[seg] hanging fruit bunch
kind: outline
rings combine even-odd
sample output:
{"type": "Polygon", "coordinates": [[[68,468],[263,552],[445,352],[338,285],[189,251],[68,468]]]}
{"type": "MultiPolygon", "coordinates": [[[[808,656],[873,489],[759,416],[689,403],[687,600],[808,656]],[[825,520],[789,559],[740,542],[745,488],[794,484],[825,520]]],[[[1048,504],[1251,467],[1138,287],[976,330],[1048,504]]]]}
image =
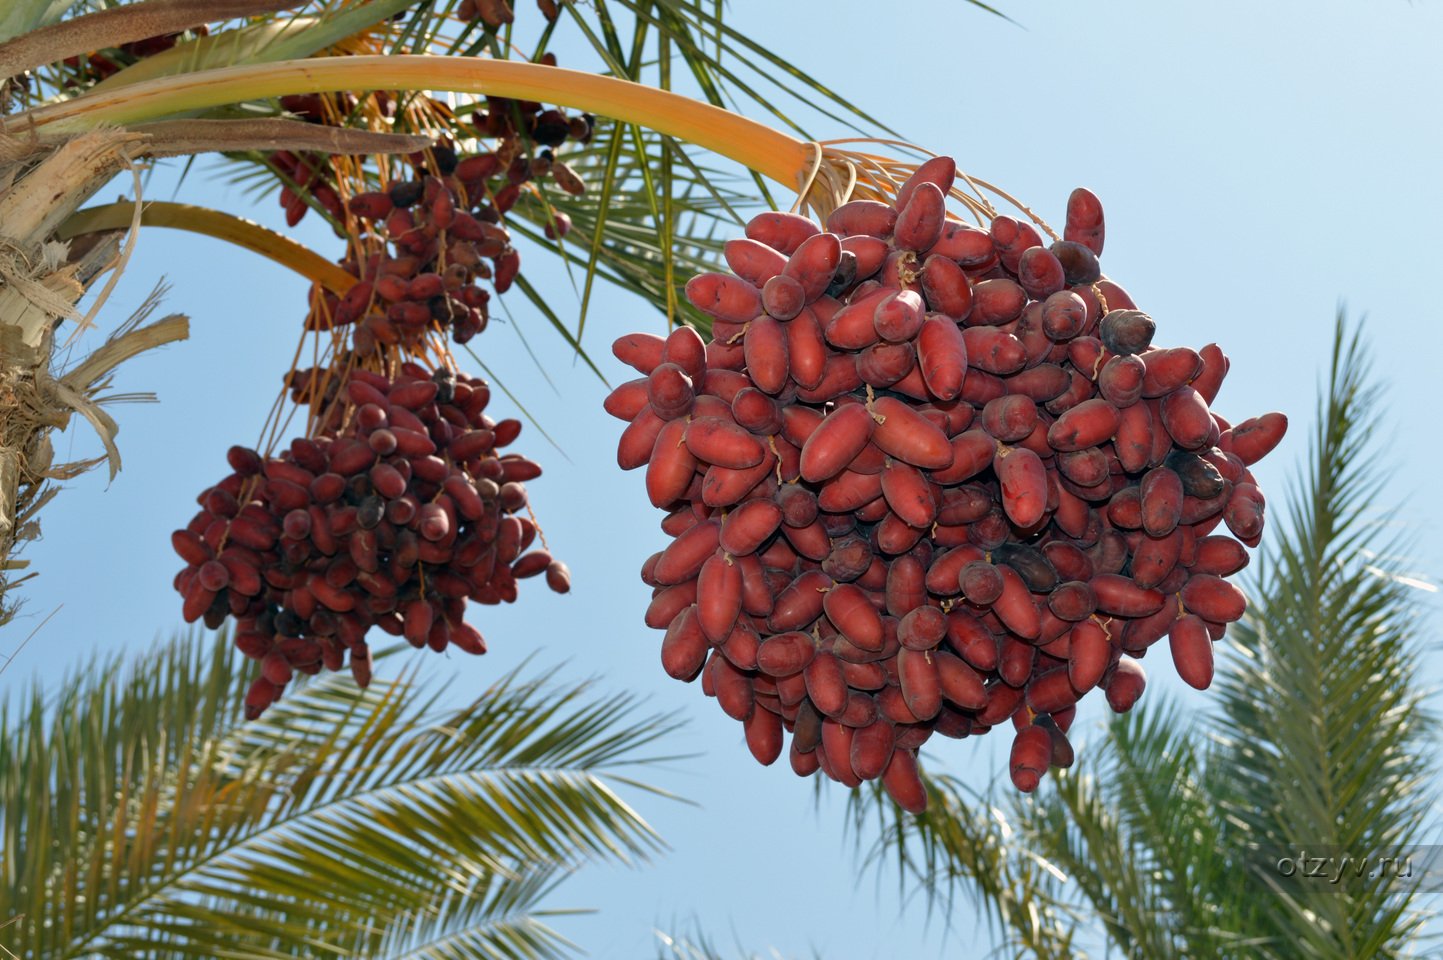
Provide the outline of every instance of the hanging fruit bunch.
{"type": "MultiPolygon", "coordinates": [[[[489,385],[458,371],[447,341],[464,344],[487,327],[489,298],[510,288],[521,266],[504,218],[537,178],[548,177],[569,194],[584,192],[584,183],[552,152],[568,141],[589,141],[592,121],[535,103],[494,98],[466,124],[456,124],[447,105],[421,97],[400,113],[410,129],[445,130],[444,141],[397,164],[377,157],[378,180],[353,156],[274,154],[267,159],[287,180],[280,197],[292,225],[316,202],[340,225],[349,250],[339,264],[351,280],[338,288],[313,290],[304,336],[318,338],[322,364],[286,375],[288,399],[306,414],[307,430],[280,451],[233,446],[227,456],[232,472],[197,498],[202,510],[171,541],[187,566],[175,577],[185,619],[217,627],[234,616],[236,645],[261,668],[246,696],[246,716],[257,717],[279,697],[294,674],[346,668],[363,687],[372,673],[368,632],[373,625],[420,648],[485,653],[483,636],[464,619],[467,600],[491,604],[516,601],[519,580],[541,575],[555,593],[570,590],[569,570],[551,555],[530,508],[526,482],[541,476],[540,464],[504,450],[518,438],[520,421],[488,417],[489,385]],[[491,149],[456,150],[456,136],[491,149]]],[[[398,97],[377,92],[360,101],[348,95],[283,98],[282,106],[312,122],[342,125],[359,114],[390,125],[398,97]]],[[[566,217],[547,208],[552,235],[566,232],[566,217]]]]}
{"type": "MultiPolygon", "coordinates": [[[[366,685],[371,665],[365,636],[373,624],[417,646],[443,652],[450,644],[478,656],[487,649],[479,632],[463,620],[466,599],[492,604],[517,599],[517,580],[543,573],[555,592],[569,590],[569,572],[544,549],[528,551],[539,532],[529,513],[525,482],[540,475],[540,466],[519,455],[497,453],[520,434],[518,420],[493,421],[484,414],[490,391],[483,381],[440,368],[433,372],[404,361],[391,377],[356,367],[340,391],[330,391],[326,409],[345,412],[339,424],[293,441],[287,451],[266,457],[238,445],[227,454],[233,473],[201,496],[202,511],[171,539],[188,566],[176,577],[188,622],[204,617],[210,627],[235,615],[237,647],[261,663],[261,673],[247,694],[247,712],[255,717],[279,695],[294,671],[340,670],[348,658],[356,682],[366,685]]],[[[292,379],[296,400],[306,401],[322,388],[329,372],[309,370],[292,379]]]]}
{"type": "Polygon", "coordinates": [[[743,727],[750,750],[763,765],[776,761],[789,731],[791,766],[802,777],[818,771],[849,786],[878,778],[900,806],[917,813],[927,805],[915,753],[935,733],[960,739],[1012,721],[1011,780],[1031,792],[1049,768],[1073,761],[1066,735],[1080,697],[1100,687],[1113,711],[1130,710],[1146,684],[1139,657],[1166,636],[1178,675],[1200,690],[1212,682],[1212,645],[1245,610],[1244,595],[1224,578],[1244,567],[1262,532],[1265,502],[1248,467],[1279,443],[1287,420],[1275,412],[1232,426],[1210,409],[1229,364],[1219,348],[1154,347],[1155,324],[1100,268],[1105,222],[1098,198],[1081,188],[1068,199],[1064,236],[986,208],[981,229],[947,216],[956,163],[935,157],[899,186],[892,203],[857,199],[835,208],[823,226],[796,214],[763,213],[724,249],[732,273],[697,275],[686,286],[688,300],[714,320],[709,344],[690,328],[621,337],[612,350],[641,374],[609,395],[605,409],[628,423],[617,448],[622,469],[645,468],[646,490],[673,542],[642,565],[642,580],[654,589],[645,623],[663,631],[661,665],[674,679],[694,681],[743,727]]]}

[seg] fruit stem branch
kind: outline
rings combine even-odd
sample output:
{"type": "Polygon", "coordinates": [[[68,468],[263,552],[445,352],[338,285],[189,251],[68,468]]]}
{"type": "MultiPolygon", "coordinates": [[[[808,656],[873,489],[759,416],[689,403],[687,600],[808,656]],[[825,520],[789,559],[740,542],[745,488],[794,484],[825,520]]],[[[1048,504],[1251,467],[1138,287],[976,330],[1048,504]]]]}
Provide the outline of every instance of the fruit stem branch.
{"type": "Polygon", "coordinates": [[[141,82],[113,91],[96,91],[68,101],[46,105],[10,118],[1,129],[17,131],[34,127],[47,132],[79,132],[104,124],[128,124],[255,99],[293,94],[382,89],[438,89],[552,103],[640,125],[718,153],[793,189],[810,168],[815,154],[808,144],[746,117],[674,93],[615,78],[538,64],[479,58],[409,55],[332,57],[223,68],[141,82]]]}
{"type": "MultiPolygon", "coordinates": [[[[172,202],[146,201],[140,218],[142,225],[174,228],[212,237],[255,252],[287,267],[334,292],[342,295],[355,281],[355,277],[307,247],[283,235],[248,220],[208,208],[172,202]]],[[[83,209],[70,216],[58,229],[58,238],[64,240],[83,234],[106,230],[121,230],[130,228],[134,203],[122,202],[83,209]]]]}

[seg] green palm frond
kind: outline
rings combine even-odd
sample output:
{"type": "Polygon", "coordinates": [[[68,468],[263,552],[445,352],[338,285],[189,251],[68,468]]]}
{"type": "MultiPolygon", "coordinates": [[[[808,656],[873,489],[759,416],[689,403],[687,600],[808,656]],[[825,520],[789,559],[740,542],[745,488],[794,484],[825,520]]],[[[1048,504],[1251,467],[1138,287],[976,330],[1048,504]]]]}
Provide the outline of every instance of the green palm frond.
{"type": "Polygon", "coordinates": [[[929,798],[927,811],[918,817],[904,812],[875,784],[865,784],[849,796],[850,832],[860,842],[874,822],[876,840],[863,856],[867,863],[880,871],[892,860],[903,888],[912,883],[927,899],[929,909],[939,908],[950,924],[955,917],[955,897],[960,892],[967,896],[995,933],[1030,955],[1045,960],[1086,960],[1073,942],[1073,930],[1081,921],[1059,894],[1068,875],[1046,856],[1030,853],[1020,845],[1015,818],[986,796],[951,777],[923,774],[929,798]]]}
{"type": "Polygon", "coordinates": [[[1229,872],[1239,868],[1229,860],[1219,838],[1219,823],[1214,801],[1199,784],[1203,762],[1193,731],[1175,706],[1165,701],[1111,719],[1102,743],[1088,743],[1085,770],[1054,772],[1052,792],[1036,801],[1014,797],[1014,813],[1022,827],[1024,844],[1046,855],[1071,877],[1076,890],[1109,939],[1128,958],[1172,958],[1188,956],[1228,956],[1242,945],[1230,925],[1229,872]]]}
{"type": "MultiPolygon", "coordinates": [[[[674,53],[707,102],[730,109],[743,109],[748,102],[757,106],[773,121],[807,139],[812,139],[805,126],[791,115],[797,106],[819,113],[829,121],[863,136],[900,136],[896,132],[846,99],[842,94],[798,68],[790,57],[767,48],[735,28],[716,0],[612,0],[636,20],[639,35],[644,28],[658,31],[662,51],[674,53]],[[790,108],[773,99],[779,94],[791,101],[790,108]]],[[[663,57],[659,85],[671,90],[670,58],[663,57]]],[[[774,206],[765,183],[755,177],[761,197],[774,206]]],[[[571,14],[580,21],[580,12],[571,4],[571,14]]],[[[619,65],[613,60],[609,64],[615,73],[619,65]]],[[[983,10],[987,6],[968,0],[983,10]]]]}
{"type": "Polygon", "coordinates": [[[252,724],[239,722],[248,666],[222,635],[206,645],[184,637],[156,648],[128,670],[114,658],[71,677],[53,699],[36,692],[0,711],[0,905],[25,919],[0,933],[0,943],[26,957],[238,956],[445,957],[471,955],[554,957],[572,950],[547,924],[538,903],[563,877],[588,861],[639,862],[661,849],[662,842],[620,791],[647,790],[628,770],[659,760],[647,752],[676,727],[668,717],[638,716],[632,696],[597,696],[586,682],[563,687],[511,673],[461,709],[443,707],[439,690],[426,695],[411,676],[358,691],[348,678],[313,680],[252,724]]]}
{"type": "Polygon", "coordinates": [[[664,928],[658,927],[653,930],[656,940],[656,960],[788,960],[785,956],[773,947],[761,952],[746,948],[737,937],[731,950],[720,946],[698,917],[693,916],[687,921],[673,920],[664,928]]]}
{"type": "Polygon", "coordinates": [[[516,877],[492,877],[489,891],[478,882],[472,892],[457,894],[447,892],[433,905],[435,909],[393,924],[375,955],[396,960],[458,960],[475,957],[534,957],[547,960],[575,955],[579,948],[546,924],[546,918],[581,912],[538,909],[538,905],[564,875],[553,868],[541,867],[516,877]]]}
{"type": "Polygon", "coordinates": [[[605,144],[630,138],[630,149],[613,158],[605,146],[570,152],[566,158],[584,179],[601,187],[577,198],[549,191],[544,201],[572,218],[572,231],[563,244],[544,239],[541,232],[548,216],[540,200],[517,205],[524,219],[510,221],[514,231],[536,243],[551,247],[566,263],[582,268],[579,312],[572,336],[578,345],[585,331],[586,309],[595,279],[601,278],[624,290],[638,294],[660,312],[709,332],[710,320],[680,295],[686,280],[697,273],[716,269],[725,237],[736,229],[736,209],[755,205],[755,198],[734,187],[733,175],[690,158],[679,162],[682,149],[675,141],[622,124],[600,123],[595,143],[605,144]]]}
{"type": "MultiPolygon", "coordinates": [[[[1209,764],[1209,778],[1234,849],[1249,841],[1281,847],[1309,847],[1355,856],[1386,855],[1425,841],[1434,801],[1428,746],[1438,727],[1412,672],[1420,652],[1417,602],[1391,557],[1406,554],[1406,543],[1378,542],[1384,514],[1372,505],[1382,470],[1370,443],[1381,425],[1380,393],[1372,378],[1361,325],[1350,332],[1340,311],[1326,393],[1319,400],[1306,470],[1286,502],[1287,536],[1272,539],[1260,556],[1251,592],[1256,599],[1246,620],[1231,632],[1237,651],[1220,678],[1219,762],[1209,764]],[[1367,560],[1364,545],[1383,556],[1367,560]]],[[[1402,955],[1424,919],[1413,906],[1418,890],[1406,883],[1347,884],[1342,892],[1326,885],[1286,884],[1257,863],[1245,873],[1250,901],[1268,905],[1249,914],[1253,932],[1289,946],[1278,955],[1319,958],[1402,955]]]]}
{"type": "Polygon", "coordinates": [[[1211,742],[1197,733],[1176,705],[1164,699],[1110,720],[1105,737],[1087,761],[1088,773],[1056,776],[1061,811],[1046,805],[1032,821],[1050,835],[1037,838],[1056,857],[1052,842],[1068,842],[1075,854],[1065,860],[1087,899],[1108,926],[1110,938],[1140,956],[1221,955],[1250,946],[1231,924],[1236,911],[1245,908],[1231,874],[1242,868],[1223,840],[1216,799],[1209,790],[1205,773],[1212,763],[1228,762],[1211,755],[1211,742]],[[1136,909],[1138,903],[1149,905],[1146,916],[1136,909]],[[1116,821],[1104,830],[1097,826],[1106,819],[1116,821]],[[1070,831],[1070,840],[1063,841],[1062,830],[1070,831]]]}

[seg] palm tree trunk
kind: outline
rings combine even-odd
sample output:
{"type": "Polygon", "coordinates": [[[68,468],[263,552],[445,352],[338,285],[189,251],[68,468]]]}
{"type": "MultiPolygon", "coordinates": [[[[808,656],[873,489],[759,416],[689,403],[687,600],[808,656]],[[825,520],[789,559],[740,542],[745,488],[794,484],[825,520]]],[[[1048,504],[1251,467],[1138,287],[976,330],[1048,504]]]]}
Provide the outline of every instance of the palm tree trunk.
{"type": "MultiPolygon", "coordinates": [[[[77,247],[52,240],[57,227],[138,154],[143,137],[121,130],[85,134],[40,152],[18,139],[0,140],[0,624],[8,618],[5,600],[9,574],[25,565],[14,556],[19,543],[37,535],[36,512],[51,495],[46,489],[46,480],[73,475],[99,461],[54,468],[49,433],[67,425],[73,412],[80,412],[98,428],[114,468],[113,421],[88,398],[89,388],[115,365],[85,363],[83,376],[57,377],[52,365],[58,327],[66,319],[81,320],[77,332],[86,325],[76,306],[91,282],[118,258],[119,244],[116,232],[77,247]]],[[[185,336],[184,324],[167,323],[163,342],[185,336]]]]}

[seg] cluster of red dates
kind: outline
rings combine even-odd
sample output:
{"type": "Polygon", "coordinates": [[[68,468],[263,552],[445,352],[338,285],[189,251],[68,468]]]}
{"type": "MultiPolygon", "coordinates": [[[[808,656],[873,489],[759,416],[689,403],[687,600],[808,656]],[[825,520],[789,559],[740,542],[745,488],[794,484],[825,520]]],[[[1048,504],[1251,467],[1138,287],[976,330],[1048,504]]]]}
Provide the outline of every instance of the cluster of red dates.
{"type": "Polygon", "coordinates": [[[1219,348],[1153,347],[1154,324],[1099,267],[1104,231],[1101,205],[1085,188],[1069,197],[1064,237],[1048,244],[1029,222],[998,215],[985,230],[948,218],[944,205],[957,171],[951,158],[923,163],[890,203],[862,200],[842,204],[821,225],[795,214],[762,213],[724,251],[732,273],[698,275],[686,287],[690,302],[714,319],[711,343],[684,327],[664,338],[636,333],[617,340],[613,351],[642,375],[611,393],[606,409],[628,423],[617,448],[622,469],[646,467],[646,489],[674,542],[644,563],[641,578],[655,590],[645,622],[664,631],[662,665],[673,678],[694,680],[744,727],[750,750],[765,765],[778,758],[789,730],[791,767],[803,777],[819,770],[847,785],[878,778],[901,807],[926,808],[915,752],[934,732],[959,739],[1013,721],[1011,776],[1018,789],[1033,791],[1050,766],[1072,763],[1066,732],[1081,696],[1099,687],[1117,712],[1131,708],[1146,682],[1137,657],[1167,636],[1178,675],[1199,689],[1212,681],[1212,643],[1245,611],[1244,595],[1224,578],[1243,567],[1261,534],[1265,501],[1247,468],[1280,442],[1287,420],[1275,412],[1233,426],[1209,409],[1229,365],[1219,348]]]}
{"type": "MultiPolygon", "coordinates": [[[[234,615],[236,645],[262,668],[246,697],[247,716],[256,717],[279,696],[295,671],[341,670],[348,660],[356,681],[364,687],[371,675],[367,633],[372,626],[440,653],[452,645],[466,653],[481,654],[487,649],[480,633],[463,619],[467,599],[490,605],[517,600],[517,581],[543,573],[553,591],[569,591],[569,571],[545,549],[530,550],[539,532],[529,515],[526,482],[540,476],[540,466],[520,455],[498,452],[518,438],[519,420],[494,421],[484,414],[491,392],[483,381],[443,370],[433,374],[406,362],[392,378],[356,369],[344,384],[346,421],[269,458],[237,445],[227,455],[233,472],[198,498],[202,510],[171,541],[187,565],[176,577],[187,622],[202,619],[213,628],[234,615]]],[[[326,378],[312,370],[292,385],[302,400],[326,378]]]]}

